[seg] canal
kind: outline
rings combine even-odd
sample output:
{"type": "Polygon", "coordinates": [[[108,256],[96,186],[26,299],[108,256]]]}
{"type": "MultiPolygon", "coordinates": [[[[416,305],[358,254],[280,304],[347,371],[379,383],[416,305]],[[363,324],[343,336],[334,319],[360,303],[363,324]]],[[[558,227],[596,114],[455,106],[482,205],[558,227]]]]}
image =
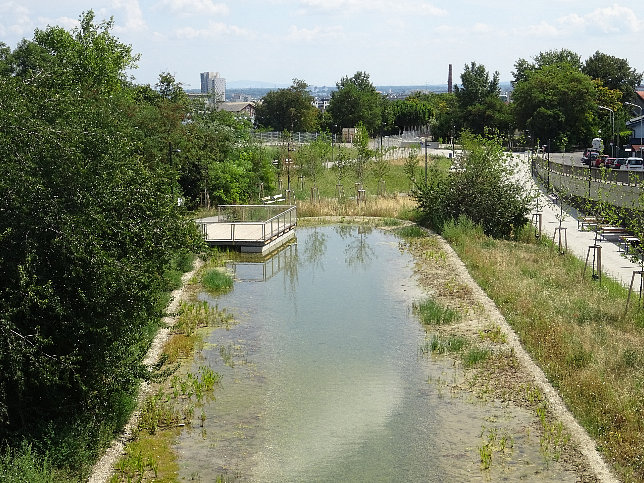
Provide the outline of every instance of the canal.
{"type": "Polygon", "coordinates": [[[176,444],[181,479],[276,482],[325,481],[475,481],[535,479],[542,481],[575,481],[577,476],[542,455],[533,413],[507,404],[480,401],[465,391],[453,391],[453,382],[462,378],[461,369],[448,358],[424,355],[420,349],[426,336],[411,308],[414,301],[424,297],[414,278],[414,261],[401,240],[391,232],[361,226],[339,225],[298,228],[296,241],[270,259],[232,262],[229,268],[236,274],[232,292],[215,298],[203,293],[200,298],[233,313],[238,323],[228,330],[217,329],[210,332],[203,350],[195,358],[195,365],[208,365],[222,375],[221,386],[204,409],[205,421],[183,431],[176,444]],[[496,451],[494,464],[487,471],[481,468],[481,450],[492,439],[505,447],[496,451]]]}

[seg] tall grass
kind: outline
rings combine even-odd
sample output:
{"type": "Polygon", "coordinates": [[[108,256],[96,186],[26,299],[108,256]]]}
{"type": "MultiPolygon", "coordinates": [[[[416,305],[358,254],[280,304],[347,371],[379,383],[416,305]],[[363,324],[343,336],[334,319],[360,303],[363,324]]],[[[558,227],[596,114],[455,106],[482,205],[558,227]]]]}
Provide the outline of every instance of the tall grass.
{"type": "Polygon", "coordinates": [[[46,456],[42,457],[35,452],[29,444],[23,443],[21,447],[14,449],[6,448],[0,452],[0,481],[7,483],[53,483],[59,481],[63,481],[64,477],[62,473],[54,469],[50,461],[46,456]]]}
{"type": "Polygon", "coordinates": [[[215,268],[213,269],[208,269],[204,271],[201,282],[203,286],[208,292],[216,294],[224,292],[231,289],[233,286],[233,280],[231,276],[220,269],[215,268]]]}
{"type": "Polygon", "coordinates": [[[436,326],[451,324],[459,320],[460,316],[457,311],[448,307],[444,307],[433,299],[429,297],[428,299],[413,304],[414,311],[416,312],[422,324],[436,326]]]}
{"type": "Polygon", "coordinates": [[[297,201],[297,213],[299,217],[342,216],[357,216],[408,219],[416,219],[415,210],[416,205],[413,199],[406,196],[391,196],[383,197],[369,196],[365,202],[357,203],[356,198],[327,198],[312,202],[308,200],[297,201]]]}
{"type": "Polygon", "coordinates": [[[599,449],[613,465],[622,480],[635,482],[644,480],[644,329],[641,310],[635,306],[625,313],[627,290],[619,284],[607,278],[600,284],[588,276],[582,277],[583,263],[571,255],[560,256],[549,241],[525,243],[490,239],[469,222],[462,220],[445,227],[444,233],[473,276],[495,302],[521,339],[524,346],[545,372],[578,420],[596,441],[599,449]]]}

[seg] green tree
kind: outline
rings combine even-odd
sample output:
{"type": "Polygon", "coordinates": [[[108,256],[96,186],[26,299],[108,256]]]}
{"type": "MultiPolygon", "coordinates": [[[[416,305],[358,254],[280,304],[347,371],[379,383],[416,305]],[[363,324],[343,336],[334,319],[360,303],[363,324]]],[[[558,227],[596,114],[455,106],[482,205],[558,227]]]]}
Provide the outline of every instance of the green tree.
{"type": "Polygon", "coordinates": [[[465,65],[461,78],[461,86],[455,86],[455,94],[460,120],[460,127],[482,135],[486,129],[495,129],[507,133],[509,121],[506,105],[500,98],[499,73],[495,72],[491,78],[485,66],[472,62],[469,66],[465,65]]]}
{"type": "Polygon", "coordinates": [[[515,69],[513,73],[514,79],[513,84],[526,80],[528,73],[549,66],[566,64],[576,71],[582,71],[582,66],[581,57],[574,52],[568,49],[560,49],[558,50],[552,50],[540,53],[534,57],[534,61],[530,62],[522,58],[517,60],[514,65],[515,69]]]}
{"type": "Polygon", "coordinates": [[[460,171],[445,173],[432,166],[427,184],[417,184],[413,192],[424,218],[432,228],[441,231],[446,222],[458,220],[462,215],[482,226],[485,233],[494,237],[510,237],[521,227],[528,222],[526,216],[530,208],[531,200],[521,183],[514,181],[514,168],[499,139],[495,137],[483,137],[464,132],[461,138],[465,154],[460,163],[460,171]]]}
{"type": "Polygon", "coordinates": [[[7,444],[19,435],[46,434],[46,444],[57,444],[63,426],[69,439],[58,447],[56,463],[79,469],[96,450],[100,439],[119,429],[133,403],[135,385],[144,375],[140,363],[160,320],[167,283],[163,276],[176,252],[200,247],[196,228],[172,199],[164,166],[145,157],[135,121],[137,91],[126,82],[125,69],[133,67],[136,56],[109,33],[111,22],[94,24],[92,11],[81,16],[80,27],[69,33],[56,26],[35,33],[34,42],[24,42],[17,49],[22,63],[14,63],[10,74],[0,77],[0,148],[5,153],[0,168],[0,353],[0,441],[7,444]],[[30,58],[26,50],[38,53],[30,58]]]}
{"type": "Polygon", "coordinates": [[[624,102],[631,101],[635,94],[635,88],[642,82],[642,73],[638,73],[635,69],[630,67],[627,59],[623,59],[596,51],[593,55],[586,60],[582,68],[583,72],[592,78],[601,81],[606,88],[613,90],[617,90],[621,92],[621,97],[620,102],[624,102]]]}
{"type": "Polygon", "coordinates": [[[391,108],[393,115],[393,125],[397,127],[400,131],[413,127],[425,126],[429,125],[433,114],[431,105],[428,101],[419,99],[418,97],[412,95],[404,100],[399,100],[391,102],[391,108]]]}
{"type": "Polygon", "coordinates": [[[312,105],[313,98],[308,91],[308,86],[303,80],[293,79],[292,85],[288,88],[268,92],[256,107],[256,124],[261,127],[268,128],[278,131],[286,130],[291,132],[302,131],[312,132],[318,130],[318,109],[312,105]]]}
{"type": "Polygon", "coordinates": [[[369,166],[369,164],[373,157],[374,153],[369,147],[369,137],[367,129],[363,123],[358,123],[355,135],[353,138],[353,146],[356,150],[357,154],[355,159],[353,161],[353,169],[357,180],[361,183],[363,182],[369,166]]]}
{"type": "Polygon", "coordinates": [[[596,88],[592,80],[569,63],[547,65],[527,72],[524,79],[515,83],[512,106],[518,128],[530,130],[534,138],[544,143],[550,139],[555,144],[559,138],[565,137],[572,145],[586,145],[596,132],[596,88]]]}
{"type": "Polygon", "coordinates": [[[345,76],[336,84],[337,90],[332,93],[329,105],[327,109],[333,124],[346,128],[356,127],[359,123],[363,124],[369,134],[376,135],[380,133],[382,128],[382,112],[383,108],[382,97],[371,82],[367,73],[358,71],[351,77],[345,76]]]}

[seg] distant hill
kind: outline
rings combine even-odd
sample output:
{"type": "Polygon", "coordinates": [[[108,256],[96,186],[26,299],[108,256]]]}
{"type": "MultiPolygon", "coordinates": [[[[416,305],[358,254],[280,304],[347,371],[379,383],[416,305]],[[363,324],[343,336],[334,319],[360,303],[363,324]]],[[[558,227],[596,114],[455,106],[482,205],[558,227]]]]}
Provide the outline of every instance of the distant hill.
{"type": "Polygon", "coordinates": [[[273,89],[286,88],[290,85],[282,84],[277,84],[273,82],[260,81],[248,80],[239,80],[235,81],[227,81],[226,84],[227,89],[244,89],[248,88],[265,89],[273,89]]]}

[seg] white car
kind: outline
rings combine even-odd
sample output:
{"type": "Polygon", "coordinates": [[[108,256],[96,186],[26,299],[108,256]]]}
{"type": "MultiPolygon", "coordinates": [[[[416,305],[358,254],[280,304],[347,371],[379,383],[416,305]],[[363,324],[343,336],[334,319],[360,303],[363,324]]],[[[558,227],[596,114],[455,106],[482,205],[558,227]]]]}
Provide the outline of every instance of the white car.
{"type": "Polygon", "coordinates": [[[632,157],[626,159],[624,163],[620,166],[620,170],[635,170],[644,171],[644,160],[639,157],[632,157]]]}

